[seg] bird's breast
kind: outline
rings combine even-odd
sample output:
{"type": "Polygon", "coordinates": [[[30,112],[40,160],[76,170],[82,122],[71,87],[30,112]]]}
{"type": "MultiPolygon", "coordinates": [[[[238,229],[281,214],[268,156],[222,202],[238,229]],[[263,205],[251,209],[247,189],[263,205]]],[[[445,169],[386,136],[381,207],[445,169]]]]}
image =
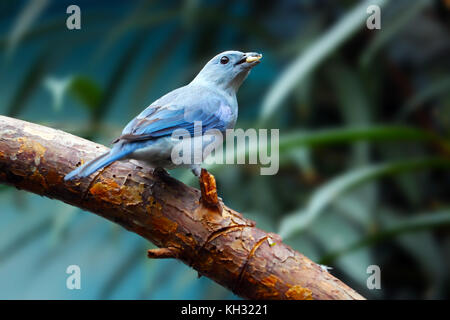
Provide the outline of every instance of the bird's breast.
{"type": "Polygon", "coordinates": [[[177,166],[180,158],[183,159],[183,165],[189,165],[203,162],[215,148],[215,146],[220,146],[223,142],[224,137],[217,132],[214,133],[206,134],[187,138],[186,136],[179,139],[170,136],[149,141],[142,144],[142,147],[137,148],[128,158],[143,161],[153,167],[157,167],[172,168],[177,166]]]}

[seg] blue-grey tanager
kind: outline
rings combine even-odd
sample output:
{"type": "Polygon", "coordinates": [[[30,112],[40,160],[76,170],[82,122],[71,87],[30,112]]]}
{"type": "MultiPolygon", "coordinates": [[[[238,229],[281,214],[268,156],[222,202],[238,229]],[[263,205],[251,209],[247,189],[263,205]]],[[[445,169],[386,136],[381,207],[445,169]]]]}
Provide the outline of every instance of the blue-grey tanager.
{"type": "MultiPolygon", "coordinates": [[[[194,123],[201,124],[202,134],[211,129],[215,129],[223,133],[228,129],[234,128],[238,114],[238,106],[236,95],[239,88],[248,75],[251,69],[258,63],[262,55],[257,53],[245,53],[237,51],[227,51],[217,55],[208,62],[194,79],[187,85],[170,92],[154,102],[129,123],[124,129],[121,136],[114,141],[114,145],[110,151],[79,167],[65,176],[66,180],[86,177],[117,160],[124,159],[134,159],[143,161],[155,168],[173,168],[177,166],[172,159],[172,150],[183,139],[174,139],[172,135],[176,129],[183,129],[193,135],[195,130],[194,123]]],[[[197,162],[187,165],[196,176],[200,176],[200,166],[197,162]]]]}

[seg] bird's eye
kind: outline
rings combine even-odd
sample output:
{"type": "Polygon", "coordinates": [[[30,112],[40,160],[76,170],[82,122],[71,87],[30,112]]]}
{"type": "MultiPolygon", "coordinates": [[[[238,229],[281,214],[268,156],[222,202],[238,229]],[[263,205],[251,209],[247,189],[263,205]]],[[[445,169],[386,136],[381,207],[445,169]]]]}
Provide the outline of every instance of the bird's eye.
{"type": "Polygon", "coordinates": [[[229,62],[229,58],[227,56],[223,56],[220,60],[220,63],[223,64],[227,64],[229,62]]]}

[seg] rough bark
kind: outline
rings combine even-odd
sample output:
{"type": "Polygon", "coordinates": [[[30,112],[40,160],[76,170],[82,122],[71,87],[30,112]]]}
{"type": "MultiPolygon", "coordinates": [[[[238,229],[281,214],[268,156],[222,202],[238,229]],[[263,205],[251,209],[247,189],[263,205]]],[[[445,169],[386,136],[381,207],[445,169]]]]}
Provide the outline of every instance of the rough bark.
{"type": "Polygon", "coordinates": [[[198,271],[200,275],[208,277],[242,297],[250,299],[364,299],[359,294],[312,261],[283,243],[279,237],[256,228],[254,223],[223,204],[220,200],[221,211],[203,204],[199,190],[187,186],[172,178],[153,174],[153,169],[133,161],[119,161],[85,179],[67,183],[63,181],[64,175],[79,165],[108,150],[103,146],[58,130],[6,117],[0,116],[0,182],[51,198],[57,199],[92,212],[114,222],[154,243],[159,249],[149,250],[148,255],[152,258],[177,258],[198,271]]]}

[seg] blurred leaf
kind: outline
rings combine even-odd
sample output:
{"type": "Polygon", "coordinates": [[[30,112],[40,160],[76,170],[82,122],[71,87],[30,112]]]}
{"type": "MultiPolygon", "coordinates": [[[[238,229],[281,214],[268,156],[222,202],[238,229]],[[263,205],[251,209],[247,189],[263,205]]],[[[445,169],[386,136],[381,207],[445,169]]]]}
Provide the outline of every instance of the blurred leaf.
{"type": "MultiPolygon", "coordinates": [[[[141,299],[158,299],[157,293],[161,293],[157,291],[167,290],[172,288],[170,282],[174,280],[174,277],[169,277],[166,275],[173,275],[186,267],[171,259],[167,260],[154,261],[153,259],[147,259],[147,263],[152,267],[146,275],[148,278],[146,279],[145,286],[141,293],[141,299]],[[158,290],[159,287],[163,290],[158,290]]],[[[176,292],[170,292],[171,296],[175,296],[176,292]]]]}
{"type": "Polygon", "coordinates": [[[312,132],[304,132],[300,131],[286,134],[280,137],[280,152],[306,145],[311,147],[360,141],[372,141],[376,142],[387,141],[435,141],[445,145],[449,143],[433,133],[411,127],[405,126],[378,125],[367,127],[350,127],[331,129],[316,130],[312,132]]]}
{"type": "Polygon", "coordinates": [[[67,91],[70,86],[73,78],[69,76],[64,78],[59,79],[54,77],[47,77],[44,81],[44,85],[49,91],[52,97],[53,103],[53,109],[56,111],[61,111],[63,99],[67,91]]]}
{"type": "MultiPolygon", "coordinates": [[[[316,223],[308,229],[308,234],[315,239],[325,252],[330,252],[354,242],[361,238],[362,230],[349,223],[341,216],[332,211],[331,213],[316,223]]],[[[367,277],[366,269],[369,264],[370,266],[370,248],[363,248],[366,250],[360,250],[351,254],[343,256],[332,264],[328,263],[320,263],[327,266],[335,268],[337,267],[348,277],[362,286],[365,284],[367,277]]]]}
{"type": "MultiPolygon", "coordinates": [[[[368,126],[372,119],[370,98],[369,100],[367,96],[362,77],[352,70],[342,59],[338,59],[329,69],[328,77],[330,77],[335,90],[339,105],[338,109],[341,114],[347,126],[368,126]]],[[[349,166],[359,166],[367,164],[369,160],[370,146],[367,142],[362,141],[352,145],[352,154],[349,166]]]]}
{"type": "Polygon", "coordinates": [[[100,291],[99,298],[103,300],[111,298],[114,292],[127,275],[133,272],[133,269],[138,265],[139,261],[143,259],[143,255],[145,258],[145,249],[140,247],[132,249],[124,258],[122,262],[112,273],[108,280],[106,280],[103,286],[100,291]]]}
{"type": "Polygon", "coordinates": [[[8,38],[7,53],[7,57],[11,57],[23,36],[29,30],[32,25],[46,8],[49,2],[48,0],[32,0],[27,2],[22,11],[21,11],[14,24],[8,38]]]}
{"type": "Polygon", "coordinates": [[[146,34],[143,32],[139,32],[124,51],[110,77],[99,103],[99,107],[93,110],[93,117],[92,119],[94,126],[99,126],[101,118],[105,117],[114,99],[120,90],[123,82],[128,74],[131,70],[131,65],[135,62],[136,58],[140,52],[141,47],[145,44],[145,40],[146,34]]]}
{"type": "Polygon", "coordinates": [[[279,54],[282,56],[290,56],[298,54],[299,51],[304,50],[314,41],[314,39],[318,38],[324,27],[326,18],[326,12],[322,12],[313,19],[307,22],[308,24],[303,27],[303,28],[286,43],[283,43],[283,47],[279,48],[279,54]]]}
{"type": "Polygon", "coordinates": [[[423,293],[418,293],[420,298],[429,299],[436,299],[443,294],[442,290],[445,285],[445,283],[447,268],[440,250],[440,245],[434,234],[426,230],[418,232],[410,232],[402,234],[395,238],[396,244],[402,248],[410,256],[414,259],[418,269],[422,272],[426,281],[426,288],[423,293]]]}
{"type": "Polygon", "coordinates": [[[299,147],[301,148],[297,148],[289,150],[288,151],[286,157],[288,158],[298,166],[303,172],[307,172],[313,174],[315,170],[311,155],[311,150],[308,148],[299,147]]]}
{"type": "Polygon", "coordinates": [[[200,10],[200,0],[184,0],[182,11],[182,19],[183,19],[186,26],[191,27],[195,21],[200,10]]]}
{"type": "MultiPolygon", "coordinates": [[[[368,127],[356,127],[316,130],[312,132],[298,131],[285,134],[279,138],[279,149],[280,155],[284,153],[289,153],[293,150],[305,147],[315,147],[325,145],[329,145],[350,143],[360,141],[371,141],[376,142],[387,141],[391,142],[398,141],[432,141],[437,143],[450,150],[449,143],[433,133],[407,126],[399,126],[380,125],[368,127]]],[[[259,151],[257,143],[235,151],[235,160],[238,156],[253,154],[258,154],[258,152],[266,152],[266,150],[259,151]]],[[[188,184],[192,184],[195,178],[192,174],[186,173],[181,180],[188,184]]],[[[224,165],[215,164],[210,165],[203,165],[206,169],[214,171],[220,169],[224,165]]]]}
{"type": "MultiPolygon", "coordinates": [[[[175,284],[173,288],[177,297],[183,297],[183,293],[186,292],[190,292],[197,282],[197,286],[199,281],[198,276],[198,272],[194,269],[183,266],[182,266],[180,267],[179,268],[178,275],[176,275],[176,280],[175,284]]],[[[201,290],[204,291],[206,290],[201,290]]]]}
{"type": "Polygon", "coordinates": [[[47,233],[50,229],[52,220],[52,217],[48,217],[43,219],[30,226],[23,232],[17,235],[8,243],[0,249],[0,262],[4,262],[5,260],[9,259],[20,251],[24,247],[36,240],[40,236],[47,233]]]}
{"type": "Polygon", "coordinates": [[[82,106],[86,107],[91,113],[98,108],[102,97],[102,90],[100,86],[94,80],[89,77],[81,75],[76,75],[78,76],[74,76],[69,85],[69,93],[81,102],[82,106]]]}
{"type": "Polygon", "coordinates": [[[54,216],[51,231],[51,241],[53,245],[56,245],[62,241],[68,232],[75,219],[78,218],[80,209],[74,206],[72,206],[65,204],[57,204],[57,211],[58,213],[54,216]]]}
{"type": "MultiPolygon", "coordinates": [[[[418,229],[398,234],[393,240],[400,247],[411,257],[416,260],[416,263],[427,279],[426,289],[423,295],[421,293],[421,298],[430,299],[438,297],[444,285],[447,267],[443,259],[440,248],[440,242],[430,230],[433,227],[422,230],[418,229]]],[[[383,230],[392,228],[404,222],[409,219],[388,208],[380,208],[380,221],[383,230]]],[[[443,210],[436,212],[427,213],[426,216],[437,214],[439,212],[443,212],[443,210]]],[[[422,214],[416,215],[414,214],[413,218],[426,217],[422,214]]],[[[437,225],[433,228],[440,228],[442,225],[437,225]]]]}
{"type": "Polygon", "coordinates": [[[300,252],[313,261],[318,261],[321,256],[322,246],[321,248],[322,243],[318,243],[321,239],[317,239],[315,235],[312,235],[306,232],[297,237],[287,239],[283,239],[283,243],[290,246],[296,250],[300,252]]]}
{"type": "Polygon", "coordinates": [[[442,158],[426,158],[420,159],[399,161],[383,164],[369,166],[353,170],[349,172],[331,180],[317,190],[312,196],[306,208],[302,208],[282,219],[278,233],[284,238],[287,238],[302,231],[316,219],[327,205],[347,191],[365,182],[381,178],[386,176],[399,174],[407,172],[413,172],[424,169],[450,167],[450,160],[442,158]]]}
{"type": "MultiPolygon", "coordinates": [[[[330,77],[338,99],[338,108],[347,127],[357,126],[361,127],[365,126],[369,127],[373,117],[372,113],[372,109],[374,102],[369,97],[367,85],[362,76],[347,65],[346,61],[340,58],[328,69],[327,75],[330,77]]],[[[353,210],[353,218],[369,221],[376,204],[377,189],[375,183],[368,183],[353,192],[353,197],[341,197],[336,205],[346,206],[350,211],[342,210],[348,214],[352,209],[359,207],[358,211],[353,210]],[[360,200],[358,205],[356,199],[360,200]]],[[[367,165],[370,161],[371,150],[372,145],[365,141],[359,141],[351,145],[351,154],[349,157],[347,167],[355,168],[367,165]]]]}
{"type": "Polygon", "coordinates": [[[403,176],[399,176],[394,178],[395,183],[398,185],[402,193],[412,206],[418,206],[423,200],[423,196],[421,188],[421,184],[417,183],[418,179],[417,175],[407,175],[403,176]]]}
{"type": "MultiPolygon", "coordinates": [[[[373,201],[367,201],[367,196],[358,189],[359,192],[352,192],[352,193],[343,195],[335,200],[332,205],[335,210],[347,218],[352,222],[354,222],[358,225],[363,227],[364,229],[368,229],[373,221],[372,215],[371,215],[373,208],[376,204],[376,199],[369,199],[373,201]]],[[[371,183],[366,184],[371,186],[371,183]]]]}
{"type": "Polygon", "coordinates": [[[153,82],[160,76],[162,70],[168,60],[170,61],[173,53],[179,44],[180,40],[185,36],[185,33],[177,27],[168,34],[160,45],[155,49],[154,56],[148,61],[147,65],[142,67],[143,72],[141,76],[137,82],[133,100],[137,104],[141,103],[148,91],[152,86],[153,82]]]}
{"type": "MultiPolygon", "coordinates": [[[[308,132],[306,131],[299,131],[283,134],[279,140],[279,149],[280,153],[287,152],[293,149],[304,147],[314,147],[328,145],[351,143],[359,141],[370,141],[374,142],[391,141],[434,141],[445,145],[449,143],[433,133],[412,127],[402,126],[376,125],[378,126],[358,127],[349,127],[317,130],[308,132]]],[[[245,149],[241,149],[237,150],[237,155],[246,154],[253,152],[258,152],[258,145],[252,145],[245,149]]]]}
{"type": "Polygon", "coordinates": [[[342,59],[338,59],[326,70],[329,71],[326,75],[330,78],[338,99],[339,110],[342,114],[346,124],[354,126],[356,125],[360,126],[367,125],[370,121],[372,117],[371,112],[371,107],[370,102],[365,91],[364,83],[362,77],[348,66],[342,59]]]}
{"type": "Polygon", "coordinates": [[[442,94],[447,94],[450,90],[450,77],[442,78],[440,77],[433,81],[427,86],[407,101],[405,105],[402,107],[398,117],[399,120],[404,120],[409,115],[420,107],[429,100],[438,96],[442,94]]]}
{"type": "Polygon", "coordinates": [[[403,234],[441,227],[450,225],[450,210],[446,209],[438,211],[424,214],[419,214],[409,218],[405,218],[400,221],[396,222],[387,228],[378,231],[362,238],[341,249],[335,251],[328,254],[321,259],[321,263],[325,264],[330,263],[337,258],[343,255],[363,247],[369,247],[378,242],[385,241],[403,234]]]}
{"type": "Polygon", "coordinates": [[[96,226],[88,215],[82,215],[82,212],[79,208],[65,204],[57,203],[53,208],[52,219],[48,233],[46,236],[46,248],[40,252],[39,258],[35,259],[34,265],[38,269],[44,269],[59,259],[67,249],[67,246],[74,242],[81,244],[88,239],[90,235],[94,234],[99,229],[93,230],[96,226]],[[82,225],[82,232],[73,232],[80,225],[82,225]]]}
{"type": "Polygon", "coordinates": [[[13,117],[18,116],[26,106],[27,102],[40,84],[45,74],[50,67],[50,65],[54,62],[51,47],[48,47],[44,50],[34,59],[16,90],[7,108],[6,115],[13,117]]]}
{"type": "MultiPolygon", "coordinates": [[[[130,13],[126,15],[123,19],[113,26],[108,32],[108,33],[104,38],[104,42],[100,45],[95,54],[94,61],[97,62],[99,58],[103,57],[110,50],[113,45],[118,43],[121,37],[136,27],[135,21],[145,19],[147,22],[153,20],[152,17],[158,17],[162,16],[168,19],[172,17],[169,15],[167,16],[165,12],[162,14],[158,12],[153,16],[148,16],[146,12],[154,2],[147,0],[143,0],[138,2],[136,6],[132,9],[130,13]]],[[[155,19],[155,22],[163,23],[163,20],[155,19]]]]}
{"type": "Polygon", "coordinates": [[[370,5],[377,5],[381,7],[390,1],[388,0],[373,0],[363,2],[358,5],[350,12],[340,19],[338,23],[333,26],[304,52],[294,60],[279,77],[264,98],[262,105],[260,116],[260,121],[265,122],[275,114],[281,106],[282,103],[296,85],[316,67],[356,32],[358,31],[365,22],[367,18],[366,8],[370,5]]]}

